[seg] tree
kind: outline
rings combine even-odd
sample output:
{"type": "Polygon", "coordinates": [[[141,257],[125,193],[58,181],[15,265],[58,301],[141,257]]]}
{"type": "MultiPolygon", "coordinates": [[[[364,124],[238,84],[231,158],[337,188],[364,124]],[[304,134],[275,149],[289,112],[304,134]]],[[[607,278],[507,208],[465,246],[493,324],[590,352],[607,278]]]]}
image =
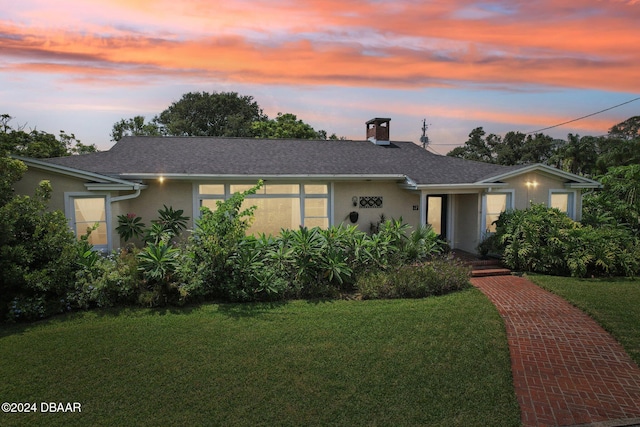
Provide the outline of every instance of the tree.
{"type": "Polygon", "coordinates": [[[314,128],[298,119],[296,115],[289,113],[284,114],[279,112],[276,118],[253,122],[252,129],[255,137],[266,138],[286,138],[309,139],[326,139],[326,132],[323,131],[319,132],[315,131],[314,128]]]}
{"type": "Polygon", "coordinates": [[[554,156],[561,141],[555,139],[547,135],[539,133],[534,135],[527,135],[524,144],[521,156],[521,161],[523,164],[532,163],[540,163],[549,164],[551,160],[554,156]]]}
{"type": "Polygon", "coordinates": [[[208,93],[204,92],[191,92],[184,94],[180,100],[173,103],[158,116],[154,120],[163,127],[162,132],[172,136],[212,136],[235,137],[253,137],[252,123],[267,119],[261,109],[251,96],[241,96],[235,92],[208,93]]]}
{"type": "Polygon", "coordinates": [[[624,224],[632,229],[638,236],[640,232],[640,164],[613,167],[604,175],[598,178],[603,185],[602,189],[593,193],[589,193],[584,196],[584,207],[583,222],[595,226],[604,225],[616,226],[624,224]]]}
{"type": "Polygon", "coordinates": [[[55,135],[34,129],[29,132],[25,132],[23,126],[18,129],[14,129],[8,124],[13,118],[7,114],[3,114],[0,118],[0,149],[2,152],[35,158],[47,158],[68,156],[74,154],[82,154],[97,151],[96,145],[84,145],[76,138],[74,134],[68,134],[61,130],[58,139],[55,135]]]}
{"type": "Polygon", "coordinates": [[[456,157],[457,157],[469,160],[479,161],[489,163],[495,163],[493,147],[499,143],[499,137],[491,133],[485,140],[484,136],[486,133],[482,127],[477,127],[469,135],[469,139],[466,141],[464,146],[457,147],[446,155],[456,157]]]}
{"type": "Polygon", "coordinates": [[[607,137],[600,137],[599,142],[599,156],[597,160],[595,169],[598,174],[605,174],[609,168],[619,166],[626,166],[640,163],[640,116],[635,116],[613,126],[609,131],[607,137]]]}
{"type": "Polygon", "coordinates": [[[4,206],[14,195],[13,184],[21,179],[27,169],[25,164],[21,161],[13,159],[4,154],[0,153],[0,206],[4,206]]]}
{"type": "Polygon", "coordinates": [[[599,138],[590,136],[580,137],[579,135],[569,134],[568,141],[560,146],[553,160],[556,166],[568,172],[576,174],[592,176],[595,172],[595,168],[599,153],[599,138]]]}
{"type": "Polygon", "coordinates": [[[640,163],[640,138],[632,139],[624,139],[608,137],[601,137],[599,149],[600,154],[596,162],[595,170],[596,174],[605,174],[611,167],[632,165],[640,163]]]}
{"type": "Polygon", "coordinates": [[[469,135],[469,139],[464,146],[457,147],[446,155],[472,160],[503,165],[513,165],[539,163],[548,163],[553,157],[556,149],[557,141],[545,134],[527,135],[520,132],[507,132],[503,138],[498,135],[490,134],[485,137],[485,132],[481,126],[473,130],[469,135]]]}
{"type": "Polygon", "coordinates": [[[112,141],[119,141],[124,136],[158,136],[162,135],[161,128],[155,117],[151,122],[145,123],[145,116],[136,116],[129,119],[122,119],[114,124],[111,135],[112,141]]]}
{"type": "Polygon", "coordinates": [[[59,211],[51,211],[46,208],[52,190],[48,181],[42,181],[36,190],[34,197],[14,195],[12,187],[22,176],[26,170],[24,163],[11,158],[5,153],[0,153],[0,319],[8,318],[13,319],[38,318],[47,314],[47,307],[54,311],[58,311],[67,289],[73,282],[76,265],[76,240],[63,213],[59,211]]]}
{"type": "Polygon", "coordinates": [[[640,116],[635,116],[615,125],[609,130],[608,135],[611,138],[624,139],[629,140],[636,139],[640,139],[640,116]]]}
{"type": "Polygon", "coordinates": [[[481,126],[473,130],[465,144],[450,151],[447,155],[460,158],[504,165],[511,165],[541,163],[556,167],[575,174],[594,176],[606,173],[609,168],[640,163],[640,116],[635,116],[612,127],[607,136],[582,136],[569,134],[566,141],[553,138],[545,134],[526,135],[519,132],[508,132],[503,138],[493,134],[487,135],[481,126]]]}
{"type": "Polygon", "coordinates": [[[124,136],[210,136],[233,137],[290,138],[331,140],[346,139],[335,134],[328,136],[325,130],[317,131],[291,113],[279,113],[275,119],[269,119],[251,96],[241,96],[234,92],[209,93],[205,92],[191,92],[183,95],[181,99],[173,103],[161,113],[145,124],[145,116],[137,116],[127,119],[122,119],[114,124],[111,134],[112,141],[118,141],[124,136]]]}

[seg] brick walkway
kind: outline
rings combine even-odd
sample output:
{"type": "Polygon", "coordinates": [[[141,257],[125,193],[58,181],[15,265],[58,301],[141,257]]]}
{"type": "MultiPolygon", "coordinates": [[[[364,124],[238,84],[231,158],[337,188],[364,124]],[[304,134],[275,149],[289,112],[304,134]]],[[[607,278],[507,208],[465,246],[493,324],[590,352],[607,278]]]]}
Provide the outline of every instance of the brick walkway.
{"type": "Polygon", "coordinates": [[[588,316],[559,297],[540,288],[524,278],[512,276],[472,278],[472,284],[481,290],[496,306],[505,323],[510,351],[514,385],[521,412],[521,418],[523,426],[571,426],[589,424],[596,426],[621,426],[640,425],[640,370],[614,339],[588,316]]]}

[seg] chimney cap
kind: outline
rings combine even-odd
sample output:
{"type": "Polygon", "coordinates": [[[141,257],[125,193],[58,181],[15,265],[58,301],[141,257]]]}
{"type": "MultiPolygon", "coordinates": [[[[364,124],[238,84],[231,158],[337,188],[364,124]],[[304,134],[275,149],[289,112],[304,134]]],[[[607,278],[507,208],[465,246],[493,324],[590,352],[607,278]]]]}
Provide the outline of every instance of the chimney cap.
{"type": "Polygon", "coordinates": [[[374,118],[366,122],[367,125],[376,123],[389,122],[390,122],[391,118],[374,118]]]}

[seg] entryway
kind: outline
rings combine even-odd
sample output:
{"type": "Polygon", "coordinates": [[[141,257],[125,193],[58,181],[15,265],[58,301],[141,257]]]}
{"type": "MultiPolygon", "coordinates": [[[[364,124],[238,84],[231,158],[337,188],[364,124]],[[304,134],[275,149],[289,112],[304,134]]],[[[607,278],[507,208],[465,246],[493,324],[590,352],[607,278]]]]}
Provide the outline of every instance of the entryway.
{"type": "Polygon", "coordinates": [[[432,226],[433,230],[439,235],[441,239],[446,240],[448,236],[447,235],[448,200],[447,194],[443,195],[427,195],[427,214],[426,223],[432,226]]]}

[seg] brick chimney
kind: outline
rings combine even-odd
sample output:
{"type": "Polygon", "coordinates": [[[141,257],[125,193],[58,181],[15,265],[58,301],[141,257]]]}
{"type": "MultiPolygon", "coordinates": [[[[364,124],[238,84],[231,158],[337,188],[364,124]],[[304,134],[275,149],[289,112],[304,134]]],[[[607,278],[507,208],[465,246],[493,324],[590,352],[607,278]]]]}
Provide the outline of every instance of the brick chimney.
{"type": "Polygon", "coordinates": [[[368,140],[377,145],[390,145],[390,118],[375,118],[366,122],[367,127],[366,134],[367,140],[368,140]]]}

